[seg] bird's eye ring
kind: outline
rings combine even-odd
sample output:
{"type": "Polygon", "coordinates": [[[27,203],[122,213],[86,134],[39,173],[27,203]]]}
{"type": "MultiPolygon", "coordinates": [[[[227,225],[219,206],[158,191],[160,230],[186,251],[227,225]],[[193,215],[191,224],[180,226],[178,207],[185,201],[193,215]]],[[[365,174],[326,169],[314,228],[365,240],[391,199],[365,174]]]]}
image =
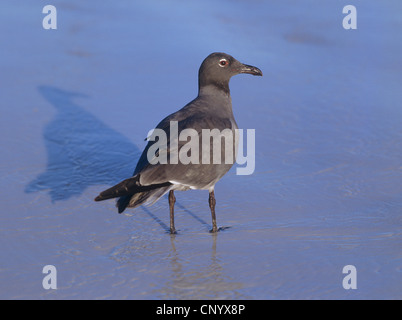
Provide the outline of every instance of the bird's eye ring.
{"type": "Polygon", "coordinates": [[[222,59],[220,60],[219,61],[219,66],[222,67],[227,67],[229,63],[227,59],[222,59]]]}

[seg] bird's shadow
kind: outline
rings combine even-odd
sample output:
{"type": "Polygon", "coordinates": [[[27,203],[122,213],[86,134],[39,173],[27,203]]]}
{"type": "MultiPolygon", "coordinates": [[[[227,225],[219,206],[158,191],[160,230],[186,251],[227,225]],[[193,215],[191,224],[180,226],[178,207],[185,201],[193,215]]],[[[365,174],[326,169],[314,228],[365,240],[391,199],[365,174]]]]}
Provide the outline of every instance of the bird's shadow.
{"type": "MultiPolygon", "coordinates": [[[[166,224],[160,219],[151,212],[146,206],[142,206],[142,208],[154,221],[158,223],[165,232],[170,234],[170,227],[166,224]]],[[[186,208],[178,202],[176,202],[176,206],[192,217],[205,227],[209,226],[207,222],[194,213],[188,209],[186,208]]],[[[162,197],[166,199],[164,199],[167,203],[168,198],[167,196],[162,197]]]]}
{"type": "MultiPolygon", "coordinates": [[[[25,187],[25,193],[42,192],[47,191],[53,203],[81,195],[88,187],[98,185],[111,186],[132,175],[134,166],[138,160],[141,152],[128,138],[109,127],[103,122],[80,106],[74,101],[79,98],[88,98],[85,94],[67,91],[50,86],[39,86],[38,90],[42,97],[56,109],[57,113],[55,117],[44,129],[43,135],[47,153],[47,166],[46,171],[40,174],[25,187]]],[[[170,229],[160,219],[149,210],[144,207],[144,209],[165,231],[170,229]]],[[[196,214],[181,206],[186,212],[203,224],[207,223],[199,218],[196,214]]]]}
{"type": "Polygon", "coordinates": [[[78,98],[86,98],[84,94],[72,92],[49,86],[39,86],[38,90],[42,97],[50,103],[57,111],[55,118],[45,127],[43,135],[48,159],[46,171],[40,174],[26,186],[25,191],[27,193],[42,191],[48,191],[52,202],[68,199],[82,194],[87,187],[95,185],[112,185],[132,175],[133,166],[139,158],[140,151],[131,141],[121,134],[109,127],[99,119],[81,107],[74,101],[78,98]]]}

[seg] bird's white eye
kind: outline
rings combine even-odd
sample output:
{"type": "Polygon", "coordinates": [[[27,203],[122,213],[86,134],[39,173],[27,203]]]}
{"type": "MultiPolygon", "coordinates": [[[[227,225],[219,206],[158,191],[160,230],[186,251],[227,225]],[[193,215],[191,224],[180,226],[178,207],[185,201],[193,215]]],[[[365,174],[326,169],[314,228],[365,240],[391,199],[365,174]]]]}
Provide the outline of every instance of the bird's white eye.
{"type": "Polygon", "coordinates": [[[222,67],[227,67],[229,65],[229,61],[228,60],[223,58],[224,59],[220,59],[219,62],[219,66],[222,67]]]}

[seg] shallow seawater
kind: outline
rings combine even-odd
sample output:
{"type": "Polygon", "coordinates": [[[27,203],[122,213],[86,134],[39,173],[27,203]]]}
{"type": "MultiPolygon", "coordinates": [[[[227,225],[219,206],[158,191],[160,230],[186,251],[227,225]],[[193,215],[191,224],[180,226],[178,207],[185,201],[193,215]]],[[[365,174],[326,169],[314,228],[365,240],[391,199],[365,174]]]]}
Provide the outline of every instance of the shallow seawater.
{"type": "Polygon", "coordinates": [[[394,2],[354,1],[358,12],[358,30],[345,30],[342,26],[342,4],[291,0],[263,2],[229,1],[180,4],[176,1],[135,4],[127,2],[61,1],[55,4],[58,11],[58,30],[42,29],[42,6],[28,1],[16,6],[10,1],[4,1],[0,22],[4,47],[0,55],[2,93],[0,97],[0,185],[2,189],[0,223],[0,298],[7,299],[402,299],[402,93],[400,86],[402,79],[401,5],[394,2]],[[204,58],[213,51],[225,51],[244,63],[258,66],[264,73],[263,78],[240,74],[231,80],[231,94],[237,123],[241,129],[256,129],[255,173],[244,176],[236,175],[236,166],[216,185],[217,219],[222,231],[212,235],[207,191],[176,192],[176,235],[168,234],[169,208],[166,196],[151,207],[143,207],[117,215],[113,200],[97,203],[92,200],[99,192],[131,175],[145,143],[146,134],[164,117],[184,105],[196,96],[198,67],[204,58]],[[45,290],[42,285],[44,265],[54,265],[57,269],[57,290],[45,290]],[[354,265],[357,271],[357,290],[345,290],[342,285],[345,265],[354,265]]]}

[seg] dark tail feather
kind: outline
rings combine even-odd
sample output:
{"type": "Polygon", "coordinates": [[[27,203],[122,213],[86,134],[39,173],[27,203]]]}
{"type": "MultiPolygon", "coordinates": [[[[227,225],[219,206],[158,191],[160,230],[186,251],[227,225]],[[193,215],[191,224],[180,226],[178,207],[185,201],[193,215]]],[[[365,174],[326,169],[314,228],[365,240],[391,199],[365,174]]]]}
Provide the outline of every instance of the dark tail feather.
{"type": "Polygon", "coordinates": [[[170,184],[166,186],[160,186],[152,190],[148,191],[137,192],[133,195],[123,196],[119,198],[116,204],[119,213],[122,213],[127,207],[131,208],[135,208],[146,203],[152,204],[155,202],[167,192],[170,190],[170,184]]]}
{"type": "Polygon", "coordinates": [[[119,213],[121,213],[128,207],[136,207],[147,202],[154,202],[157,200],[170,189],[171,183],[169,182],[157,184],[142,186],[139,183],[139,177],[138,175],[131,178],[127,179],[108,189],[100,193],[95,199],[95,201],[100,201],[118,197],[120,197],[116,204],[119,213]]]}
{"type": "Polygon", "coordinates": [[[134,176],[134,177],[127,179],[108,189],[100,193],[95,199],[95,201],[100,201],[109,199],[128,195],[133,194],[139,191],[138,189],[142,187],[139,184],[139,178],[138,176],[134,176]]]}
{"type": "Polygon", "coordinates": [[[126,209],[130,202],[130,200],[132,197],[132,195],[126,195],[128,196],[123,196],[119,198],[116,204],[116,206],[118,209],[118,213],[120,214],[126,209]]]}

